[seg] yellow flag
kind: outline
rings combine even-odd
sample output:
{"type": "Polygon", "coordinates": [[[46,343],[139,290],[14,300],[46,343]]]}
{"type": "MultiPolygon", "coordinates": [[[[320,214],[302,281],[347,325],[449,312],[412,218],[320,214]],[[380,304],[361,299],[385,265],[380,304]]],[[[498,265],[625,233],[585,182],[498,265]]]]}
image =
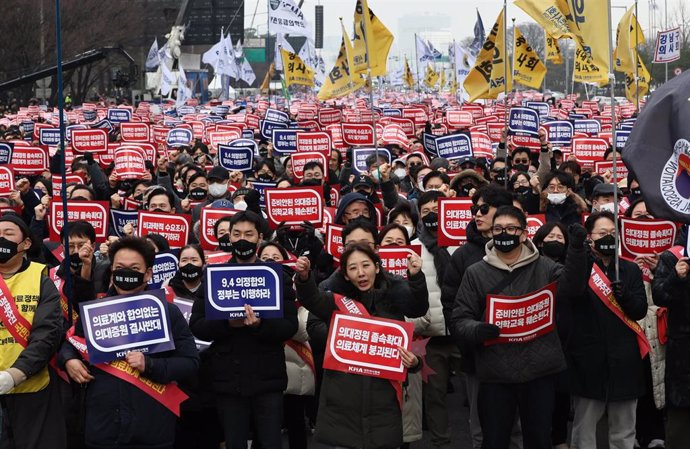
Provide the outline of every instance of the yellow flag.
{"type": "Polygon", "coordinates": [[[516,0],[514,3],[534,19],[545,30],[547,34],[559,38],[570,37],[569,19],[566,17],[569,13],[568,0],[516,0]]]}
{"type": "Polygon", "coordinates": [[[535,51],[526,40],[517,27],[514,27],[513,64],[513,77],[514,81],[521,84],[535,89],[539,89],[546,73],[546,68],[535,51]]]}
{"type": "Polygon", "coordinates": [[[407,57],[405,57],[405,65],[403,78],[407,87],[410,89],[414,89],[414,77],[409,65],[409,63],[407,57]]]}
{"type": "MultiPolygon", "coordinates": [[[[651,78],[650,74],[647,69],[637,51],[634,51],[637,57],[638,69],[637,68],[638,83],[637,96],[642,97],[648,93],[649,89],[649,85],[651,78]]],[[[626,74],[625,86],[626,96],[631,102],[636,103],[636,96],[635,69],[626,74]]]]}
{"type": "Polygon", "coordinates": [[[268,92],[270,81],[273,76],[274,76],[275,70],[275,63],[271,63],[263,81],[260,87],[260,91],[263,93],[264,92],[268,92]]]}
{"type": "Polygon", "coordinates": [[[342,36],[341,47],[335,64],[326,78],[317,96],[318,99],[322,101],[347,95],[355,91],[366,84],[361,76],[352,74],[350,70],[352,66],[352,47],[348,35],[343,25],[342,27],[342,36]]]}
{"type": "Polygon", "coordinates": [[[549,61],[556,65],[559,65],[563,63],[562,54],[558,43],[558,39],[546,33],[546,61],[549,61]]]}
{"type": "Polygon", "coordinates": [[[353,47],[354,51],[352,56],[354,64],[353,74],[359,74],[367,73],[367,44],[365,36],[368,42],[368,53],[370,58],[371,72],[371,76],[385,76],[387,73],[387,62],[389,51],[394,39],[392,34],[373,12],[368,6],[367,0],[357,0],[354,16],[354,43],[353,47]],[[363,11],[368,11],[368,14],[363,14],[363,11]]]}
{"type": "Polygon", "coordinates": [[[424,81],[426,86],[433,89],[435,86],[439,78],[439,74],[435,71],[431,65],[429,64],[427,67],[424,81]]]}
{"type": "Polygon", "coordinates": [[[468,102],[472,102],[480,98],[495,99],[505,89],[512,90],[512,79],[510,70],[505,70],[507,64],[504,43],[503,31],[504,15],[502,10],[476,59],[475,65],[470,71],[464,82],[464,87],[470,97],[468,102]],[[507,75],[507,80],[504,75],[504,70],[507,75]]]}
{"type": "Polygon", "coordinates": [[[283,71],[285,82],[287,86],[294,85],[292,84],[314,87],[314,71],[303,62],[299,56],[282,48],[280,50],[283,66],[283,71]]]}
{"type": "Polygon", "coordinates": [[[442,69],[440,75],[439,86],[439,90],[443,90],[446,84],[446,73],[445,69],[442,69]]]}
{"type": "Polygon", "coordinates": [[[616,35],[616,48],[614,52],[615,70],[619,72],[627,73],[631,73],[635,71],[635,44],[630,42],[631,34],[632,22],[634,15],[634,6],[631,6],[622,17],[618,25],[616,35]]]}

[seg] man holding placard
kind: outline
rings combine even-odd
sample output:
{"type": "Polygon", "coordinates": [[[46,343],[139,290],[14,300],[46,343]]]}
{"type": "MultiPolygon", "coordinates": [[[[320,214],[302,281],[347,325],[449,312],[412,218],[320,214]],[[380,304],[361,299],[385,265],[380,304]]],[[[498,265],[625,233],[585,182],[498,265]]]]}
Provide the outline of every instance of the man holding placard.
{"type": "Polygon", "coordinates": [[[289,339],[297,332],[298,324],[292,280],[281,271],[271,273],[270,265],[257,264],[257,248],[262,239],[260,217],[252,211],[242,211],[231,217],[229,225],[229,240],[232,257],[229,264],[207,268],[203,285],[197,292],[198,297],[193,306],[190,324],[196,338],[213,342],[209,351],[215,354],[211,372],[228,449],[246,448],[253,428],[256,432],[254,439],[259,438],[263,449],[281,449],[282,400],[287,381],[283,342],[289,339]],[[225,312],[225,319],[215,319],[208,313],[219,311],[213,305],[223,304],[236,297],[245,304],[241,312],[225,312]],[[262,318],[265,312],[254,309],[250,303],[274,300],[282,311],[282,318],[262,318]],[[216,294],[208,295],[216,287],[216,294]]]}
{"type": "Polygon", "coordinates": [[[80,317],[69,331],[60,351],[59,362],[65,369],[72,381],[86,386],[84,435],[87,446],[131,448],[139,447],[160,448],[172,447],[174,442],[176,418],[179,414],[179,406],[187,397],[175,384],[196,375],[199,359],[194,339],[180,310],[166,301],[162,290],[146,292],[148,282],[151,278],[155,255],[152,247],[143,238],[126,237],[110,245],[108,256],[112,263],[112,283],[108,297],[80,304],[80,317]],[[163,338],[151,339],[162,334],[163,338]]]}

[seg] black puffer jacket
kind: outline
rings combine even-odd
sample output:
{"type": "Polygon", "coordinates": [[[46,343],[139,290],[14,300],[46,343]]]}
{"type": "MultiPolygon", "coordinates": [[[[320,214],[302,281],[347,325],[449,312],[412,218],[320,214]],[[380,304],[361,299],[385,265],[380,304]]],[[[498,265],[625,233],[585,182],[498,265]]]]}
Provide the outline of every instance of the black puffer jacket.
{"type": "Polygon", "coordinates": [[[210,348],[210,366],[214,389],[218,393],[246,396],[250,396],[270,392],[283,392],[287,386],[287,378],[283,342],[289,339],[297,332],[298,324],[294,292],[290,277],[284,270],[283,275],[283,318],[261,320],[259,327],[245,327],[235,328],[230,326],[227,320],[206,320],[205,315],[205,289],[199,289],[193,306],[190,327],[194,335],[201,340],[213,342],[210,348]]]}
{"type": "MultiPolygon", "coordinates": [[[[565,348],[567,357],[571,391],[573,395],[601,401],[614,401],[635,399],[644,395],[645,387],[643,365],[635,333],[604,305],[588,286],[586,293],[573,301],[572,310],[572,328],[565,348]]],[[[623,296],[619,301],[624,312],[631,320],[639,320],[645,317],[647,310],[646,294],[642,280],[642,274],[637,264],[620,259],[620,279],[623,284],[623,296]]],[[[616,279],[613,261],[607,269],[598,259],[596,262],[609,279],[616,279]]],[[[588,264],[588,274],[595,262],[591,259],[588,264]]]]}
{"type": "Polygon", "coordinates": [[[675,266],[678,260],[676,256],[668,250],[661,254],[653,282],[653,300],[658,307],[668,307],[667,320],[667,331],[665,385],[666,404],[671,407],[686,408],[690,407],[690,278],[680,279],[676,273],[675,266]]]}
{"type": "Polygon", "coordinates": [[[583,294],[587,278],[585,249],[570,246],[565,266],[558,264],[546,257],[540,256],[532,241],[527,240],[522,248],[522,253],[518,261],[509,268],[498,257],[492,243],[487,244],[487,258],[468,268],[456,297],[452,318],[451,332],[461,346],[474,345],[474,349],[477,376],[481,382],[502,383],[522,383],[565,370],[566,364],[560,341],[556,330],[527,342],[498,344],[489,346],[482,346],[483,341],[477,337],[477,330],[481,322],[486,322],[486,298],[489,293],[511,296],[521,296],[541,289],[553,282],[558,282],[556,297],[557,314],[568,307],[573,297],[583,294]],[[498,291],[492,291],[511,271],[517,272],[517,276],[505,287],[498,291]]]}
{"type": "MultiPolygon", "coordinates": [[[[403,441],[402,417],[394,388],[388,380],[369,377],[329,370],[324,370],[317,421],[316,440],[328,445],[362,449],[387,449],[399,447],[403,441]]],[[[361,293],[338,272],[333,278],[330,287],[332,291],[360,301],[372,316],[403,321],[405,317],[419,317],[424,315],[428,308],[428,296],[425,278],[421,272],[406,281],[399,277],[387,274],[378,276],[375,290],[368,293],[361,293]]],[[[303,305],[313,314],[326,323],[330,323],[331,314],[338,310],[333,298],[333,293],[319,290],[312,276],[306,283],[296,279],[297,295],[303,305]]]]}

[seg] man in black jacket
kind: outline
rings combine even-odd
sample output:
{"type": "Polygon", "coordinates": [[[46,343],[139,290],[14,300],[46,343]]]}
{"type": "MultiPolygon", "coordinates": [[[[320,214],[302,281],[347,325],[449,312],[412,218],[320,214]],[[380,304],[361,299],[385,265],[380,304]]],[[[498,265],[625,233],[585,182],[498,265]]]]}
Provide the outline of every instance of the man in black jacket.
{"type": "Polygon", "coordinates": [[[516,410],[520,414],[524,447],[532,449],[551,449],[551,422],[555,392],[555,374],[566,369],[565,359],[556,329],[523,341],[484,345],[489,340],[497,338],[506,324],[506,320],[501,321],[502,328],[488,322],[487,298],[493,295],[512,297],[522,297],[541,290],[551,283],[558,282],[555,298],[556,309],[551,318],[553,322],[573,297],[584,292],[584,286],[587,276],[584,244],[586,233],[582,226],[575,225],[569,229],[569,250],[564,267],[541,255],[527,236],[527,222],[524,213],[513,206],[502,206],[494,214],[492,226],[492,239],[486,246],[486,254],[483,260],[467,269],[456,298],[451,323],[451,332],[460,345],[474,347],[477,377],[479,381],[478,410],[483,436],[482,448],[509,448],[516,410]]]}
{"type": "MultiPolygon", "coordinates": [[[[250,306],[246,305],[246,318],[229,320],[208,320],[205,316],[205,287],[197,291],[198,299],[194,302],[190,324],[193,333],[199,339],[213,342],[209,350],[213,358],[211,372],[228,449],[245,449],[253,427],[263,449],[281,449],[281,433],[283,392],[287,386],[287,379],[283,343],[294,335],[298,328],[296,308],[294,302],[295,296],[290,277],[283,272],[283,319],[258,319],[250,306]]],[[[233,216],[230,222],[230,240],[233,257],[229,263],[256,263],[257,247],[263,236],[260,232],[261,221],[258,215],[250,211],[242,211],[233,216]]]]}

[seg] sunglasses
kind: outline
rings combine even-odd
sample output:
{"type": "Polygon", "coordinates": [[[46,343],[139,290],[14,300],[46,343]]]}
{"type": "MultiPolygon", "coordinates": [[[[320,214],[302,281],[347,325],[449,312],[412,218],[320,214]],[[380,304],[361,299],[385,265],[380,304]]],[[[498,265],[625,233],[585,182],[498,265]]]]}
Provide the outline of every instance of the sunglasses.
{"type": "Polygon", "coordinates": [[[487,215],[489,212],[491,206],[490,205],[485,203],[486,204],[478,205],[472,205],[471,208],[472,215],[477,215],[478,212],[481,212],[482,215],[487,215]]]}

